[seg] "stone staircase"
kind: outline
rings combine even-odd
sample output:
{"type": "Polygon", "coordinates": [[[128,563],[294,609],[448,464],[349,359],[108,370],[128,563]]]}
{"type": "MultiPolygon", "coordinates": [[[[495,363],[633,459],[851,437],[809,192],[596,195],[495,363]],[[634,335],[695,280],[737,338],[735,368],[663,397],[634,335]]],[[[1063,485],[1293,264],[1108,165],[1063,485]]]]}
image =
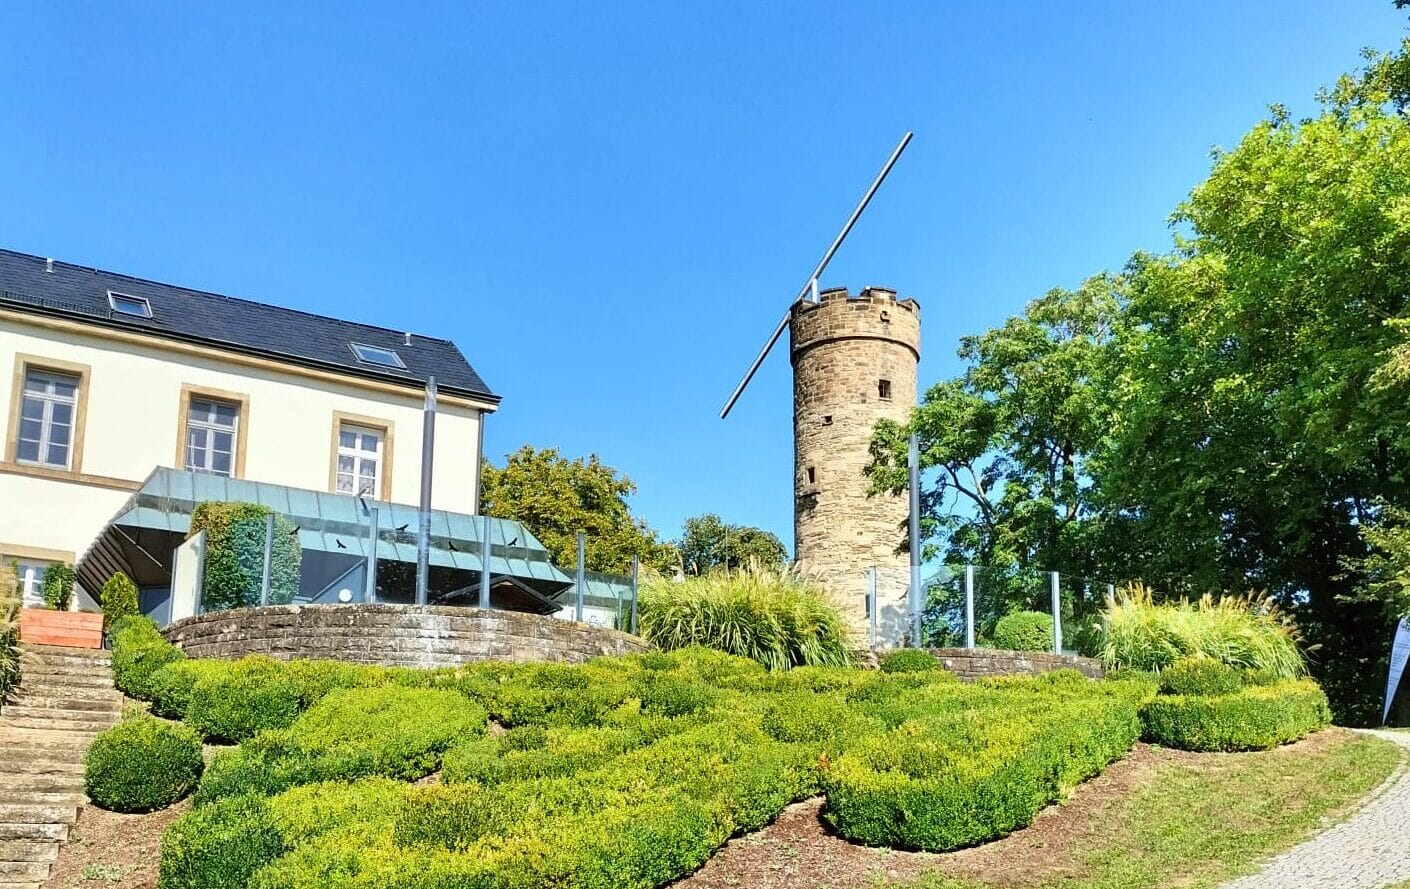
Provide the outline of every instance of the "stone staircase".
{"type": "Polygon", "coordinates": [[[22,658],[22,681],[0,708],[0,889],[36,889],[45,879],[85,800],[83,789],[83,758],[93,737],[119,720],[124,697],[113,686],[108,652],[64,647],[25,645],[22,658]]]}

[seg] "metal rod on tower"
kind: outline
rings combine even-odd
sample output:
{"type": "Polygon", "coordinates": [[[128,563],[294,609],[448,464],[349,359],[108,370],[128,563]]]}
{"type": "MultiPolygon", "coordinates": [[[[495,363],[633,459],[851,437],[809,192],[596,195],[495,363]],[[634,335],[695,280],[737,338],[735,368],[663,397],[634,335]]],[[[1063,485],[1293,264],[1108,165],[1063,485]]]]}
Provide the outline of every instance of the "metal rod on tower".
{"type": "Polygon", "coordinates": [[[423,425],[419,522],[415,599],[416,605],[426,605],[428,601],[430,558],[430,535],[435,423],[437,407],[437,389],[434,375],[427,378],[423,425]]]}
{"type": "Polygon", "coordinates": [[[910,586],[912,621],[912,647],[920,647],[923,604],[921,590],[920,487],[920,461],[918,436],[914,433],[909,437],[908,456],[909,498],[909,516],[908,523],[910,558],[910,586]]]}
{"type": "Polygon", "coordinates": [[[726,418],[789,323],[793,305],[810,294],[816,294],[816,283],[851,230],[913,137],[913,133],[908,131],[902,138],[883,167],[866,192],[798,294],[790,304],[783,317],[724,406],[720,415],[722,419],[726,418]]]}

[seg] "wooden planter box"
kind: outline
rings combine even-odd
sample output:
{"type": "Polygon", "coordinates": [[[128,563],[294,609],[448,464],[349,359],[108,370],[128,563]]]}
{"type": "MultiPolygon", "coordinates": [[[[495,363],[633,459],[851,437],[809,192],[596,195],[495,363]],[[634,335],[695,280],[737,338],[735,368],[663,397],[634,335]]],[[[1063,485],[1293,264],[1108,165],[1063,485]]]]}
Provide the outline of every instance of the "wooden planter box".
{"type": "Polygon", "coordinates": [[[20,613],[20,639],[22,643],[34,645],[52,645],[94,649],[101,649],[102,639],[103,615],[99,613],[69,612],[26,607],[20,613]]]}

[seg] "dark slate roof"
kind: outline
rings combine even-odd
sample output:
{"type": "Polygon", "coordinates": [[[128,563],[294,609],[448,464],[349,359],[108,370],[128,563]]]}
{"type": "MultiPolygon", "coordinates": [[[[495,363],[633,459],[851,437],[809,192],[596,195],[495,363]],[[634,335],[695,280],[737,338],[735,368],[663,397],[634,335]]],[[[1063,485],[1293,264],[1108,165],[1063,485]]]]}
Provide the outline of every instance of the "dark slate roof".
{"type": "Polygon", "coordinates": [[[439,390],[495,402],[499,400],[451,341],[412,334],[412,345],[406,346],[404,333],[55,261],[46,272],[46,258],[0,249],[0,306],[75,320],[101,327],[121,329],[222,348],[359,377],[405,383],[419,388],[434,374],[439,390]],[[353,342],[394,349],[406,365],[405,370],[359,362],[350,346],[353,342]],[[147,319],[112,312],[108,299],[109,290],[148,299],[154,317],[147,319]]]}

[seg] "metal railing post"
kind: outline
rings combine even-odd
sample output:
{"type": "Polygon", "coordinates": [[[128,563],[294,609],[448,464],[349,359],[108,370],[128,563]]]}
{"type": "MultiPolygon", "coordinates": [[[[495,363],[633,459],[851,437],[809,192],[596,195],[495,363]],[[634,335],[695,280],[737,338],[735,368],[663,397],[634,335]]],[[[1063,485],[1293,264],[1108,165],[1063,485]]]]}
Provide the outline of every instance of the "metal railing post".
{"type": "Polygon", "coordinates": [[[1054,654],[1062,654],[1063,637],[1060,609],[1061,604],[1060,595],[1060,580],[1059,573],[1055,571],[1050,573],[1051,604],[1054,630],[1054,654]]]}
{"type": "Polygon", "coordinates": [[[877,599],[877,570],[876,566],[870,566],[867,571],[867,606],[869,626],[869,647],[875,650],[877,643],[878,616],[877,599]]]}
{"type": "Polygon", "coordinates": [[[575,620],[583,623],[585,604],[585,533],[580,531],[577,535],[577,555],[576,578],[575,607],[575,620]]]}
{"type": "Polygon", "coordinates": [[[974,565],[966,565],[964,569],[965,623],[965,647],[973,650],[976,646],[974,594],[974,565]]]}
{"type": "Polygon", "coordinates": [[[633,635],[637,634],[638,610],[637,604],[639,587],[639,557],[634,555],[632,559],[630,588],[631,592],[630,615],[630,631],[633,635]]]}
{"type": "Polygon", "coordinates": [[[481,548],[481,572],[479,590],[479,608],[487,611],[490,607],[491,577],[491,563],[492,543],[491,539],[492,529],[490,516],[483,516],[481,531],[482,535],[481,548]]]}
{"type": "Polygon", "coordinates": [[[368,604],[375,604],[376,592],[377,564],[377,549],[380,533],[378,508],[374,506],[368,509],[370,522],[369,529],[368,552],[366,563],[365,574],[364,602],[368,604]]]}
{"type": "Polygon", "coordinates": [[[266,528],[263,558],[263,564],[259,604],[266,607],[269,603],[271,587],[272,554],[275,529],[276,516],[273,512],[266,516],[266,528]]]}

